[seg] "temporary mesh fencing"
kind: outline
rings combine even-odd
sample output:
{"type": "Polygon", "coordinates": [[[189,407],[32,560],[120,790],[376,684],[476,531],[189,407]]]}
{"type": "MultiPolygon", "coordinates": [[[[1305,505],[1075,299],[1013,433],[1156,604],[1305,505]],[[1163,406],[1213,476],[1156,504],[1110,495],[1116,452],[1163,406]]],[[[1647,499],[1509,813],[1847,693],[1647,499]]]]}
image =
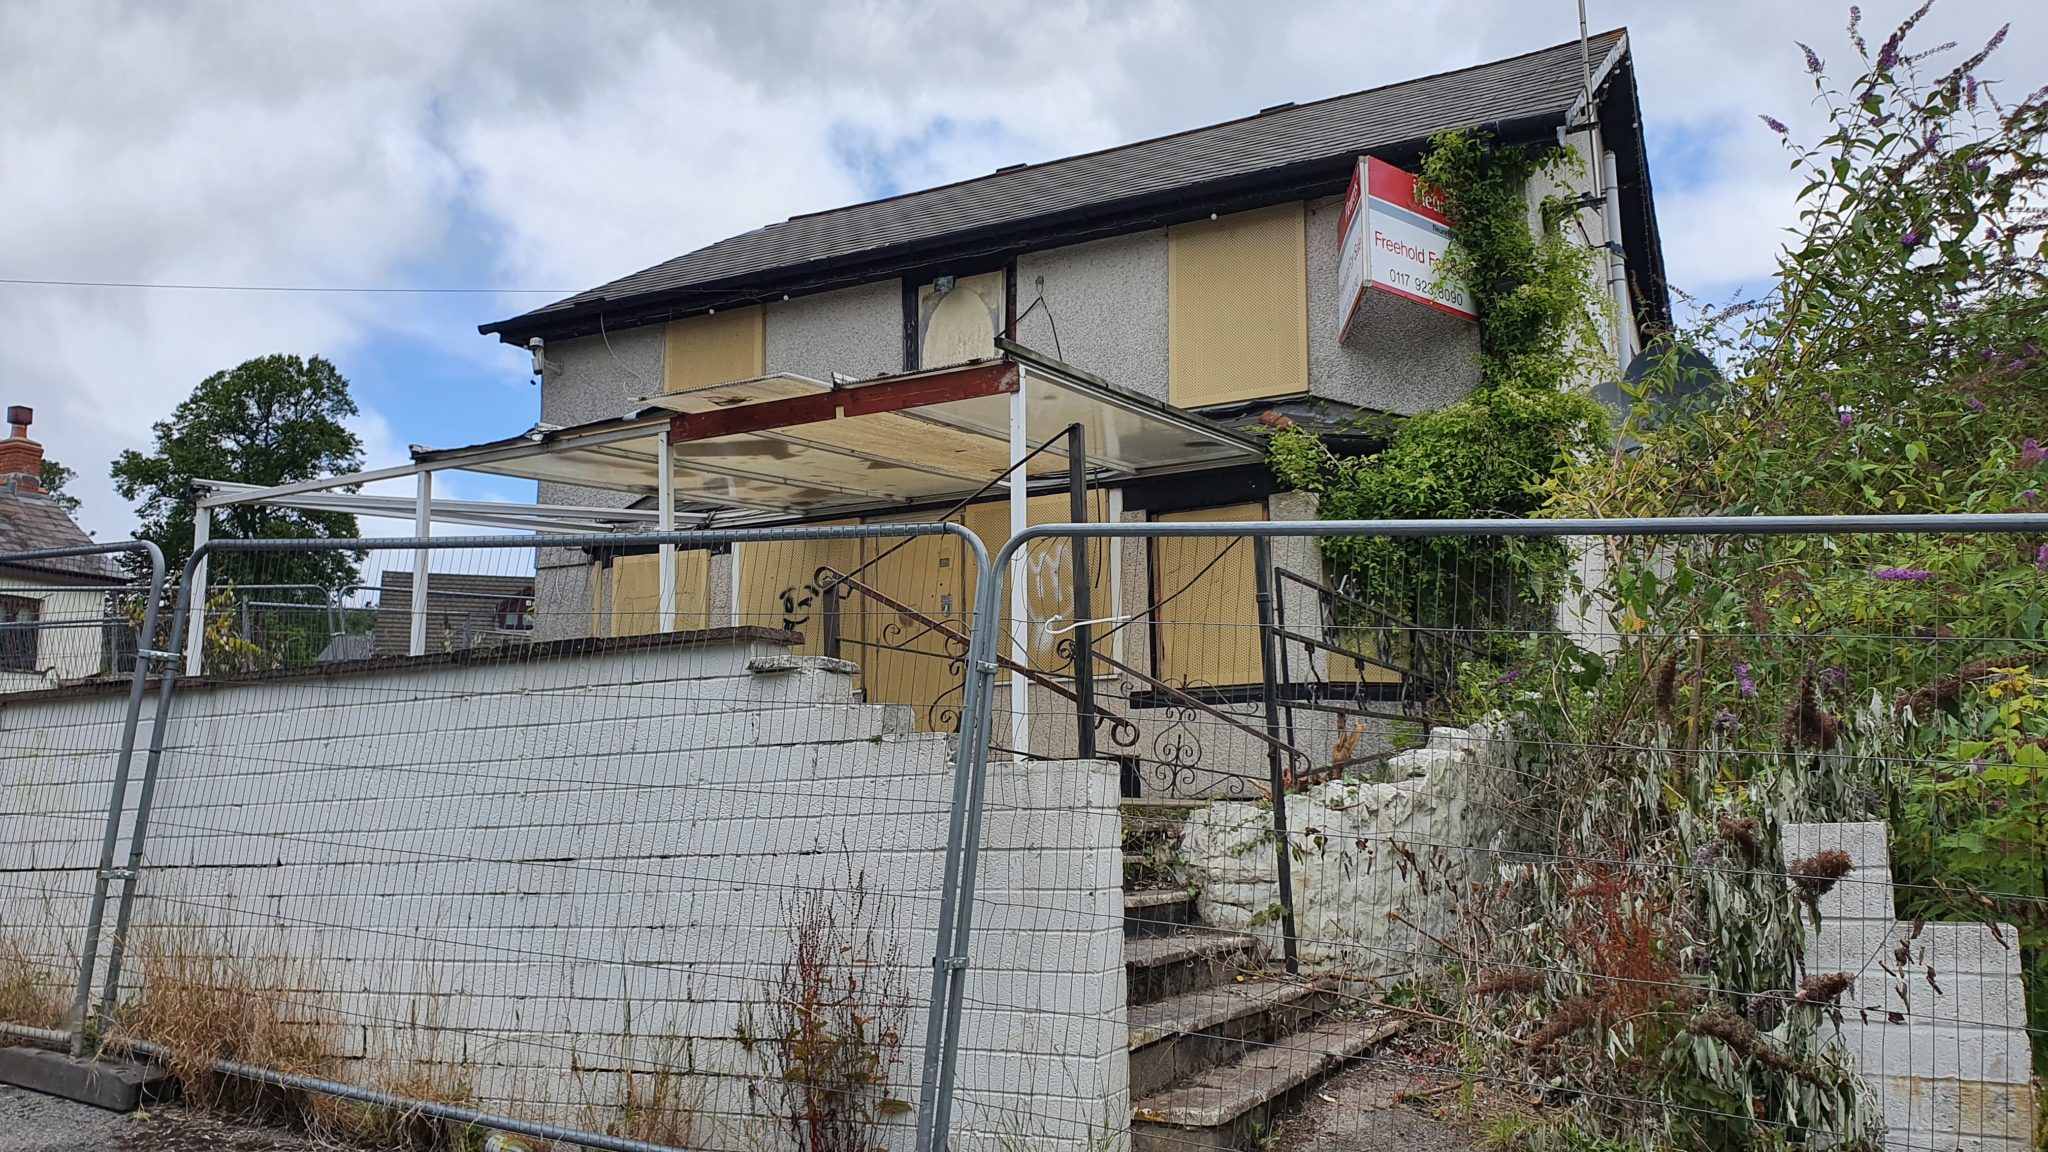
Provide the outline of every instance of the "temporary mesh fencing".
{"type": "MultiPolygon", "coordinates": [[[[2048,651],[2043,645],[2048,517],[1746,518],[1612,522],[1164,523],[1038,527],[997,553],[990,612],[1010,579],[1057,571],[1077,538],[1101,549],[1120,586],[1082,643],[1033,615],[1030,635],[992,629],[969,663],[991,680],[990,786],[1031,769],[1012,749],[1057,762],[1078,753],[1077,724],[1095,731],[1097,788],[1121,785],[1122,900],[1074,898],[1051,908],[973,892],[974,933],[956,948],[980,965],[982,922],[1070,944],[1043,962],[1059,987],[1018,992],[969,970],[957,1027],[981,1046],[1123,1057],[1094,1116],[1042,1110],[1017,1133],[1049,1146],[1357,1148],[1425,1139],[1512,1147],[1830,1146],[1861,1140],[1893,1149],[2031,1148],[2038,1027],[2048,1018],[2048,861],[2042,837],[2048,812],[2048,651]],[[1092,676],[1092,717],[1060,690],[1092,676]]],[[[960,1144],[1006,1101],[962,1086],[942,1123],[960,1144]]],[[[1047,798],[1043,822],[1067,820],[1085,787],[1047,798]]]]}
{"type": "Polygon", "coordinates": [[[61,1038],[74,1047],[90,998],[114,867],[151,656],[146,638],[155,633],[165,580],[164,558],[154,544],[133,542],[0,553],[0,692],[51,692],[79,682],[99,682],[107,688],[75,707],[63,721],[34,728],[0,719],[8,771],[0,774],[0,896],[8,911],[0,920],[0,1020],[46,1038],[61,1038]]]}
{"type": "Polygon", "coordinates": [[[602,1148],[1355,1148],[1402,1140],[1578,1147],[1599,1136],[1694,1148],[1868,1141],[1899,1149],[2028,1147],[2048,922],[2043,516],[1571,522],[1161,523],[1038,527],[989,560],[972,534],[930,525],[595,537],[215,543],[169,605],[162,579],[97,591],[109,662],[73,685],[0,701],[0,1016],[15,1036],[125,1047],[167,1060],[195,1091],[237,1103],[255,1076],[304,1121],[333,1134],[417,1140],[483,1126],[602,1148]],[[130,740],[123,718],[153,663],[166,685],[130,740]],[[66,1014],[81,974],[96,1003],[66,1014]]]}
{"type": "MultiPolygon", "coordinates": [[[[250,1072],[295,1091],[270,1098],[300,1121],[336,1137],[425,1140],[476,1125],[599,1147],[737,1148],[821,1140],[907,1144],[923,1073],[930,965],[956,805],[952,764],[969,599],[987,561],[978,540],[954,526],[911,525],[648,536],[212,543],[141,646],[184,650],[136,755],[147,777],[115,810],[138,855],[99,967],[110,994],[76,1030],[83,1040],[164,1058],[198,1097],[245,1103],[250,1072]],[[944,573],[960,585],[917,605],[880,599],[867,578],[899,570],[944,573]]],[[[96,911],[84,903],[119,738],[115,685],[88,682],[9,700],[5,778],[38,785],[0,791],[0,821],[22,828],[0,917],[11,966],[42,997],[96,911]]],[[[62,1017],[9,1012],[14,1024],[55,1029],[62,1017]]]]}

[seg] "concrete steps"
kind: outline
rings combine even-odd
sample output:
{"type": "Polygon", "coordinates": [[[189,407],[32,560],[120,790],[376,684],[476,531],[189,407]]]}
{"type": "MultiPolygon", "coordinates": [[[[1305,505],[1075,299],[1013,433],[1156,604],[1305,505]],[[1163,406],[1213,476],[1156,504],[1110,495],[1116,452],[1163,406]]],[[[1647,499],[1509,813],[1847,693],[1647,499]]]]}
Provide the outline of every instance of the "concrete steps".
{"type": "Polygon", "coordinates": [[[1235,982],[1237,976],[1258,973],[1260,966],[1254,956],[1255,941],[1251,935],[1192,928],[1167,936],[1126,938],[1125,957],[1128,1005],[1137,1006],[1160,1001],[1183,993],[1235,982]]]}
{"type": "Polygon", "coordinates": [[[1187,888],[1152,888],[1127,891],[1124,900],[1124,933],[1128,937],[1169,935],[1190,925],[1194,918],[1194,897],[1187,888]]]}
{"type": "Polygon", "coordinates": [[[1192,1149],[1242,1150],[1256,1148],[1280,1116],[1318,1083],[1393,1037],[1401,1027],[1396,1021],[1336,1018],[1284,1037],[1272,1045],[1253,1047],[1236,1059],[1195,1074],[1173,1086],[1138,1099],[1133,1109],[1133,1152],[1187,1152],[1192,1149]]]}
{"type": "Polygon", "coordinates": [[[1124,807],[1126,865],[1124,925],[1134,1152],[1257,1149],[1281,1117],[1321,1082],[1390,1038],[1399,1027],[1382,1020],[1338,1015],[1339,999],[1327,986],[1270,970],[1258,955],[1254,937],[1201,925],[1192,893],[1171,875],[1181,824],[1196,804],[1180,801],[1126,801],[1124,807]]]}
{"type": "Polygon", "coordinates": [[[1309,1025],[1332,1006],[1326,991],[1301,981],[1248,978],[1228,984],[1191,991],[1129,1009],[1131,1098],[1141,1099],[1165,1090],[1175,1083],[1237,1059],[1309,1025]]]}

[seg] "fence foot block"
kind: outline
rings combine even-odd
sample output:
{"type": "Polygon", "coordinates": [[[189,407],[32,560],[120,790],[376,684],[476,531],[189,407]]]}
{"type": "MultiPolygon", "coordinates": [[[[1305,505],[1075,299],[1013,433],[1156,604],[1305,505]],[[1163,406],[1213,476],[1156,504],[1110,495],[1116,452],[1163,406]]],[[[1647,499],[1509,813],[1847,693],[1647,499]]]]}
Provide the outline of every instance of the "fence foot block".
{"type": "Polygon", "coordinates": [[[26,1046],[0,1047],[0,1082],[68,1099],[116,1112],[131,1112],[144,1103],[164,1098],[175,1091],[175,1083],[167,1072],[157,1066],[115,1059],[76,1058],[64,1053],[26,1046]]]}

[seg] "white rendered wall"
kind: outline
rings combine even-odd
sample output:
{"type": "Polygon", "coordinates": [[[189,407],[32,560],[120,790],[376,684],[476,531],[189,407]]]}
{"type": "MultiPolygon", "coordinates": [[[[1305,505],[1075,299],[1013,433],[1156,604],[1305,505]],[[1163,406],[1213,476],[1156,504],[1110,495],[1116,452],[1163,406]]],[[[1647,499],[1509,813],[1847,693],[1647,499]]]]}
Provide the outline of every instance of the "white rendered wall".
{"type": "Polygon", "coordinates": [[[38,688],[99,675],[103,670],[103,651],[105,596],[100,590],[75,590],[55,588],[48,584],[0,576],[0,595],[39,601],[40,607],[35,671],[0,671],[0,692],[38,688]]]}

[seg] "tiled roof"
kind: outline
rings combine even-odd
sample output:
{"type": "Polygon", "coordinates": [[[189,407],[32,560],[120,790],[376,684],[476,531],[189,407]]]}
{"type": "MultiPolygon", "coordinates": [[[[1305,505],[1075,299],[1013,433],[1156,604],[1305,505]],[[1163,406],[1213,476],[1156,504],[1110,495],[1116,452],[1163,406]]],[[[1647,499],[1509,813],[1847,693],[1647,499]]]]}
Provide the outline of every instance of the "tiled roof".
{"type": "MultiPolygon", "coordinates": [[[[580,306],[602,302],[607,310],[653,298],[709,298],[739,287],[767,287],[810,266],[942,246],[949,239],[993,229],[1018,230],[1127,202],[1186,192],[1302,165],[1346,164],[1359,153],[1419,144],[1443,129],[1553,117],[1560,121],[1582,92],[1581,48],[1576,40],[1528,54],[1307,104],[1285,106],[1254,116],[1079,156],[1008,169],[964,182],[790,219],[727,239],[508,320],[482,327],[485,333],[543,330],[580,306]]],[[[1593,38],[1589,48],[1596,67],[1625,35],[1616,29],[1593,38]]]]}
{"type": "Polygon", "coordinates": [[[8,553],[91,545],[95,542],[66,513],[43,492],[23,487],[18,477],[10,477],[0,485],[0,567],[74,577],[115,580],[122,579],[118,565],[107,555],[91,555],[11,563],[5,558],[8,553]]]}

